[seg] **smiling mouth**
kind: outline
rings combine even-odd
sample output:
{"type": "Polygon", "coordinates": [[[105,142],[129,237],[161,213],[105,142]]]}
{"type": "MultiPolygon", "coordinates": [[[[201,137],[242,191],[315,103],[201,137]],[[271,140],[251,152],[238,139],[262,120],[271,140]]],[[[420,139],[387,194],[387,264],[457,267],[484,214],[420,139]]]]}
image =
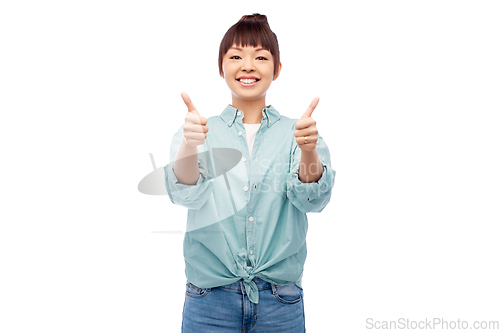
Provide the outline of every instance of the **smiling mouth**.
{"type": "Polygon", "coordinates": [[[243,79],[239,78],[241,79],[236,79],[237,81],[248,84],[256,82],[257,82],[261,79],[243,79]]]}

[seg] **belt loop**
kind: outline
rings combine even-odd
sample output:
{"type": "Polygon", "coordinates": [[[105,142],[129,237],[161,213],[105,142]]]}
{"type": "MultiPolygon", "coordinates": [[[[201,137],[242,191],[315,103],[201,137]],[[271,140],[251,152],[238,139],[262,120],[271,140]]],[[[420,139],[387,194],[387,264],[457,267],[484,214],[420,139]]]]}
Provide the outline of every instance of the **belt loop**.
{"type": "Polygon", "coordinates": [[[240,284],[240,288],[242,292],[243,296],[245,293],[245,289],[243,283],[243,279],[241,279],[239,280],[240,284]]]}
{"type": "Polygon", "coordinates": [[[271,284],[273,295],[276,295],[277,293],[275,284],[271,283],[271,284]]]}

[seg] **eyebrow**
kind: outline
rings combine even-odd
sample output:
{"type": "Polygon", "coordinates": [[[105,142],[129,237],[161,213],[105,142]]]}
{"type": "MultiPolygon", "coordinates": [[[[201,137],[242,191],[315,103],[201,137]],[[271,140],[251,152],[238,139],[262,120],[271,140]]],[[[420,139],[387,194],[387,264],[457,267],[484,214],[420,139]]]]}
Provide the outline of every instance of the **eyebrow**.
{"type": "MultiPolygon", "coordinates": [[[[229,49],[234,49],[239,51],[243,51],[243,49],[238,47],[232,47],[229,49]]],[[[262,50],[269,51],[263,48],[259,48],[254,51],[260,51],[262,50]]]]}

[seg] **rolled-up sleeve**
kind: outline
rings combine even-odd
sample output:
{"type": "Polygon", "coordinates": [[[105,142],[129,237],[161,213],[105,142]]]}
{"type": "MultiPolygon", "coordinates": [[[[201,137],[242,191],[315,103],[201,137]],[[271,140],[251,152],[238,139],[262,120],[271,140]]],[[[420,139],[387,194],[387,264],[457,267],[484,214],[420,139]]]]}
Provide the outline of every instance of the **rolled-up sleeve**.
{"type": "Polygon", "coordinates": [[[317,182],[305,183],[301,182],[298,176],[301,156],[301,150],[294,141],[292,151],[292,158],[290,172],[287,176],[287,197],[295,207],[304,213],[311,212],[321,212],[330,200],[336,172],[331,168],[330,155],[328,147],[320,135],[316,146],[323,168],[323,172],[321,177],[317,182]]]}
{"type": "Polygon", "coordinates": [[[187,185],[179,182],[173,170],[175,160],[183,135],[183,126],[179,130],[173,137],[170,149],[170,163],[164,167],[166,189],[172,203],[184,206],[190,209],[198,210],[204,205],[211,195],[213,183],[210,181],[213,177],[209,171],[210,168],[208,163],[211,163],[207,159],[208,154],[198,154],[198,165],[200,172],[197,182],[193,185],[187,185]]]}

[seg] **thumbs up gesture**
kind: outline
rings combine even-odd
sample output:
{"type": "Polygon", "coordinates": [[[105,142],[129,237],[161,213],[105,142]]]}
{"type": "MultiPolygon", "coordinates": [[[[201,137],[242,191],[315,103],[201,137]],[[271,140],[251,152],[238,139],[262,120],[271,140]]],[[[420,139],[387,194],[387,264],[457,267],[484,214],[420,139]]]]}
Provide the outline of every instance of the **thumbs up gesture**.
{"type": "Polygon", "coordinates": [[[207,136],[208,128],[207,123],[207,119],[199,114],[187,93],[183,92],[181,96],[184,102],[188,108],[188,112],[185,118],[185,123],[183,127],[184,135],[184,139],[187,146],[195,147],[204,143],[207,136]]]}
{"type": "Polygon", "coordinates": [[[316,144],[318,140],[318,131],[316,127],[316,122],[311,116],[319,101],[319,97],[315,97],[312,101],[307,109],[298,121],[296,122],[294,134],[296,138],[297,144],[302,151],[312,151],[316,148],[316,144]]]}

